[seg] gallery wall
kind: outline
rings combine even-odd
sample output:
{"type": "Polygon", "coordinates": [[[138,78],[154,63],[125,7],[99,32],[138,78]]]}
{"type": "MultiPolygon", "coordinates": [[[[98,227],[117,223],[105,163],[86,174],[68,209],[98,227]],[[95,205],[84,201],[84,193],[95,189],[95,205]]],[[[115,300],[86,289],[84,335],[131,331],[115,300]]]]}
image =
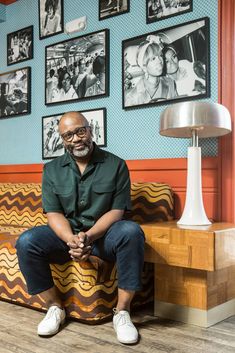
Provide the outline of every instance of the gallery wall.
{"type": "MultiPolygon", "coordinates": [[[[129,110],[122,110],[122,41],[126,39],[141,35],[150,32],[156,31],[207,16],[210,20],[210,97],[205,100],[217,102],[217,35],[218,31],[217,14],[217,0],[210,0],[210,7],[202,0],[193,0],[193,11],[149,24],[146,24],[145,0],[130,0],[130,12],[122,15],[99,21],[98,8],[98,0],[64,0],[64,19],[65,23],[82,16],[87,16],[87,27],[84,31],[70,35],[63,33],[39,41],[38,8],[36,0],[20,0],[5,8],[5,22],[0,23],[0,73],[2,73],[30,65],[32,73],[31,94],[31,114],[15,117],[0,119],[0,164],[25,164],[45,162],[42,158],[42,117],[60,113],[71,110],[87,110],[105,107],[107,111],[107,150],[117,154],[124,159],[169,158],[175,158],[186,157],[189,140],[168,138],[160,136],[159,131],[160,114],[166,106],[162,104],[129,110]],[[45,77],[45,46],[92,32],[101,30],[106,28],[110,29],[110,96],[106,97],[76,102],[70,102],[46,107],[44,103],[45,77]],[[34,25],[34,59],[7,67],[7,34],[31,25],[34,25]]],[[[213,156],[217,154],[217,139],[207,139],[202,143],[202,151],[204,156],[213,156]]]]}

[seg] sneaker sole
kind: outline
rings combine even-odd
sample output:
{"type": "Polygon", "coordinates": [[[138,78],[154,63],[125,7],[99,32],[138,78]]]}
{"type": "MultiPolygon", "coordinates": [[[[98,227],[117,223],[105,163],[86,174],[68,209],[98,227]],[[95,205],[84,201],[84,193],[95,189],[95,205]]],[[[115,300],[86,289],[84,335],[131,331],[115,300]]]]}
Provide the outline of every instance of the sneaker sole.
{"type": "Polygon", "coordinates": [[[128,345],[135,344],[138,342],[138,338],[137,340],[129,341],[118,340],[120,343],[128,345]]]}

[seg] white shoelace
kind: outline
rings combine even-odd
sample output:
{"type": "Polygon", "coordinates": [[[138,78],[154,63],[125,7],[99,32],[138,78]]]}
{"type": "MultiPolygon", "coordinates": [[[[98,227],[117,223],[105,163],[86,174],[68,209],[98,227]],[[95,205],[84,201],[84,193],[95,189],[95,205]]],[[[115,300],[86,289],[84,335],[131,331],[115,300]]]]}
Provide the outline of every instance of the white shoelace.
{"type": "Polygon", "coordinates": [[[62,310],[60,308],[55,306],[51,306],[48,310],[48,311],[44,319],[45,320],[50,320],[51,318],[51,317],[55,316],[56,320],[60,320],[60,315],[58,309],[62,310]]]}
{"type": "Polygon", "coordinates": [[[133,327],[133,324],[131,320],[128,312],[127,311],[121,312],[119,312],[115,309],[113,309],[115,315],[117,315],[119,316],[116,316],[116,320],[117,320],[116,324],[120,325],[124,325],[126,324],[132,327],[133,327]]]}

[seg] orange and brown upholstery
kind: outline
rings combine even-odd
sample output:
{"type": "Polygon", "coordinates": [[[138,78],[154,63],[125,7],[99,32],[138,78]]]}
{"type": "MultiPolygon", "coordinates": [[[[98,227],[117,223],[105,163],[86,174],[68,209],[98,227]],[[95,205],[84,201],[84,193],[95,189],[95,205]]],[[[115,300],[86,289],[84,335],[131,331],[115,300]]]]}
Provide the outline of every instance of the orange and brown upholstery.
{"type": "MultiPolygon", "coordinates": [[[[22,304],[30,307],[45,310],[45,304],[39,295],[31,296],[27,293],[25,281],[20,271],[16,254],[15,245],[18,236],[25,230],[31,227],[46,224],[46,218],[42,211],[41,196],[41,184],[31,184],[0,183],[0,298],[16,303],[22,304]]],[[[88,322],[94,323],[110,317],[117,298],[117,276],[115,264],[106,262],[96,257],[91,256],[89,261],[78,263],[70,261],[63,265],[51,264],[54,281],[61,293],[68,316],[88,322]]],[[[133,208],[132,213],[127,216],[139,223],[150,221],[172,220],[173,212],[173,200],[172,191],[169,185],[153,183],[133,183],[131,193],[133,208]]],[[[153,300],[153,267],[146,263],[143,272],[143,291],[136,294],[134,305],[139,305],[153,300]]]]}

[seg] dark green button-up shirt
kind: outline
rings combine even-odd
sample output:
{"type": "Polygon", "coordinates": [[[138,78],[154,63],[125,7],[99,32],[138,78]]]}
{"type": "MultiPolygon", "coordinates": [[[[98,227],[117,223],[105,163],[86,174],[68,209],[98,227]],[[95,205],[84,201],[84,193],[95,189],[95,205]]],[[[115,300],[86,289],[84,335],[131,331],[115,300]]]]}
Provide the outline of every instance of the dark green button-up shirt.
{"type": "Polygon", "coordinates": [[[46,213],[53,212],[63,213],[70,223],[74,232],[78,232],[82,230],[87,230],[92,227],[97,220],[104,214],[112,209],[131,210],[130,191],[130,183],[129,172],[127,167],[125,161],[110,153],[99,148],[94,143],[94,148],[92,156],[82,176],[73,158],[67,153],[46,164],[45,164],[43,173],[42,194],[43,208],[46,213]]]}

